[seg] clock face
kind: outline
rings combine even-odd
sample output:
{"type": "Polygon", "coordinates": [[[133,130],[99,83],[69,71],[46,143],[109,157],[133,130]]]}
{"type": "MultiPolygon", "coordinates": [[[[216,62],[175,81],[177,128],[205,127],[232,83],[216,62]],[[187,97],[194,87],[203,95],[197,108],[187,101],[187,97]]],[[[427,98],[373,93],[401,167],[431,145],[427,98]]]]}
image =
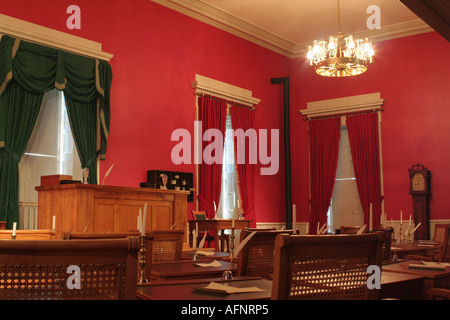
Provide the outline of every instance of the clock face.
{"type": "Polygon", "coordinates": [[[418,173],[414,175],[412,181],[412,190],[415,191],[425,191],[425,180],[423,175],[419,173],[418,173]]]}

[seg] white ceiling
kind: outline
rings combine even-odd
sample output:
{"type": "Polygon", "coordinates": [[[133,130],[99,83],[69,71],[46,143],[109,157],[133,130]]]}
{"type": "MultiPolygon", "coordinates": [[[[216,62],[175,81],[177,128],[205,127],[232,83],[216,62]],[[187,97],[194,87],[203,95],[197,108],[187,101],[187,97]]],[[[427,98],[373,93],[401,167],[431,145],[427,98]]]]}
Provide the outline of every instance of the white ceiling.
{"type": "Polygon", "coordinates": [[[356,37],[369,37],[373,42],[432,31],[432,29],[421,20],[398,0],[340,0],[340,17],[341,31],[338,27],[338,13],[337,0],[151,0],[170,8],[270,49],[290,57],[296,57],[304,54],[308,45],[314,40],[327,39],[329,35],[333,35],[340,31],[346,34],[352,34],[356,37]],[[366,22],[372,13],[367,13],[367,8],[372,5],[377,5],[380,9],[381,29],[368,30],[366,22]]]}

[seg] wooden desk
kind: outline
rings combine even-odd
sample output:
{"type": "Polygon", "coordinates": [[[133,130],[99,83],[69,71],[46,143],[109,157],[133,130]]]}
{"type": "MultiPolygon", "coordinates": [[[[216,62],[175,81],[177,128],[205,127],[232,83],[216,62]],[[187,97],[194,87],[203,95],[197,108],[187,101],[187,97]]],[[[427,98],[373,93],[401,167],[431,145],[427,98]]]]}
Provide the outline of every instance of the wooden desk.
{"type": "MultiPolygon", "coordinates": [[[[184,261],[152,263],[150,279],[159,281],[162,280],[175,280],[184,279],[207,278],[221,277],[223,272],[229,269],[229,262],[216,260],[221,265],[217,267],[201,267],[194,264],[199,263],[208,263],[212,262],[211,260],[191,261],[184,261]]],[[[230,270],[234,275],[237,267],[236,263],[232,263],[230,270]]]]}
{"type": "Polygon", "coordinates": [[[420,261],[412,260],[408,260],[401,262],[387,265],[383,265],[382,270],[382,274],[386,272],[400,273],[420,276],[425,277],[424,285],[425,285],[424,291],[433,288],[439,288],[450,289],[450,267],[447,267],[445,271],[426,270],[420,269],[410,269],[408,265],[412,263],[416,264],[420,264],[420,261]]]}
{"type": "MultiPolygon", "coordinates": [[[[251,300],[253,299],[258,300],[271,299],[272,282],[271,280],[252,277],[235,277],[232,281],[226,280],[221,280],[221,278],[195,279],[186,280],[158,281],[143,285],[138,285],[137,292],[137,297],[146,300],[251,300]],[[194,291],[193,287],[200,285],[205,285],[212,281],[229,283],[234,286],[245,287],[255,286],[264,290],[264,292],[226,295],[222,294],[194,291]]],[[[390,298],[407,299],[416,300],[424,298],[424,283],[425,277],[419,275],[388,272],[382,272],[380,299],[390,298]]]]}
{"type": "MultiPolygon", "coordinates": [[[[18,240],[54,240],[55,238],[55,232],[52,230],[16,230],[16,235],[15,239],[18,240]]],[[[0,239],[12,239],[12,234],[13,230],[0,230],[0,239]]]]}
{"type": "MultiPolygon", "coordinates": [[[[210,251],[214,253],[213,255],[202,255],[201,253],[197,255],[198,258],[202,260],[229,260],[230,254],[231,253],[225,252],[210,251]]],[[[190,251],[183,251],[182,258],[184,260],[193,260],[194,255],[194,251],[192,250],[188,250],[190,251]]]]}
{"type": "Polygon", "coordinates": [[[423,256],[430,252],[437,250],[442,246],[442,244],[433,242],[424,242],[414,241],[411,243],[409,243],[392,245],[391,250],[391,255],[396,253],[399,259],[403,258],[407,255],[421,255],[423,256]]]}
{"type": "MultiPolygon", "coordinates": [[[[196,230],[196,226],[198,223],[198,230],[214,230],[214,234],[215,251],[220,251],[219,244],[219,234],[222,230],[231,229],[232,223],[232,219],[211,219],[209,220],[188,220],[189,224],[189,243],[192,248],[193,242],[193,236],[192,231],[196,230]]],[[[235,229],[244,229],[250,227],[250,220],[240,219],[235,219],[235,229]]]]}
{"type": "Polygon", "coordinates": [[[146,202],[148,204],[146,224],[146,230],[170,229],[175,224],[177,229],[186,230],[187,198],[189,191],[182,191],[139,188],[134,188],[74,183],[75,184],[48,185],[36,187],[38,194],[38,209],[39,213],[38,224],[39,229],[52,229],[53,216],[56,216],[56,238],[62,239],[63,233],[68,231],[77,232],[126,232],[137,229],[137,217],[139,213],[139,209],[143,209],[146,202]]]}
{"type": "Polygon", "coordinates": [[[393,298],[391,299],[412,300],[420,300],[425,298],[425,283],[426,277],[422,275],[419,275],[403,273],[390,272],[383,270],[382,275],[381,282],[381,286],[380,299],[386,299],[393,298]]]}
{"type": "Polygon", "coordinates": [[[154,284],[138,285],[137,290],[137,298],[145,300],[229,300],[267,300],[271,298],[272,281],[265,279],[245,277],[225,281],[218,278],[195,280],[174,281],[162,283],[162,282],[154,284]],[[215,293],[198,291],[193,289],[197,286],[205,286],[212,281],[222,283],[226,283],[232,286],[239,287],[257,287],[263,290],[262,292],[250,293],[228,294],[215,293]]]}

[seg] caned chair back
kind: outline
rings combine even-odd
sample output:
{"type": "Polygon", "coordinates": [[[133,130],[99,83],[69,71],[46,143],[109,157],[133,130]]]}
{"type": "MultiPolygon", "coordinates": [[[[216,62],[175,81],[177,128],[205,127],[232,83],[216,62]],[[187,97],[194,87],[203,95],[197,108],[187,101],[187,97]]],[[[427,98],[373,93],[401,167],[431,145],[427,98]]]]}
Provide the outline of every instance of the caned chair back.
{"type": "Polygon", "coordinates": [[[172,229],[168,230],[153,230],[152,251],[152,262],[167,261],[177,261],[182,259],[182,254],[184,233],[184,229],[172,229]]]}
{"type": "Polygon", "coordinates": [[[443,262],[450,262],[450,224],[445,224],[443,228],[444,230],[444,235],[442,245],[440,251],[436,256],[436,261],[443,262]]]}
{"type": "Polygon", "coordinates": [[[251,228],[253,229],[244,229],[241,233],[241,242],[243,241],[254,232],[252,237],[239,252],[238,267],[236,272],[237,276],[258,276],[264,278],[271,279],[273,275],[275,238],[280,234],[292,234],[292,230],[288,230],[280,231],[276,230],[258,229],[251,228]]]}
{"type": "Polygon", "coordinates": [[[350,235],[303,236],[297,235],[278,235],[275,242],[275,260],[272,293],[272,299],[277,300],[299,299],[314,300],[335,300],[378,299],[380,290],[367,288],[368,275],[368,266],[375,265],[381,269],[382,259],[382,248],[383,236],[379,233],[350,235]]]}
{"type": "Polygon", "coordinates": [[[206,215],[205,211],[192,211],[193,219],[196,220],[206,220],[206,215]]]}
{"type": "MultiPolygon", "coordinates": [[[[199,230],[199,234],[197,240],[197,248],[199,244],[205,233],[207,232],[206,238],[205,239],[205,243],[207,242],[209,248],[211,245],[211,243],[214,239],[214,230],[199,230]]],[[[197,211],[193,210],[192,213],[194,221],[195,220],[205,220],[207,219],[205,211],[197,211]]]]}
{"type": "MultiPolygon", "coordinates": [[[[138,231],[132,231],[128,232],[63,232],[63,239],[70,240],[81,240],[112,239],[117,239],[131,237],[138,237],[142,234],[138,231]]],[[[146,251],[145,258],[145,274],[149,277],[151,273],[152,249],[153,231],[147,231],[146,234],[146,238],[145,247],[146,251]]],[[[137,274],[139,275],[141,270],[138,266],[137,274]]]]}
{"type": "Polygon", "coordinates": [[[119,239],[77,240],[68,241],[64,240],[0,240],[0,300],[116,300],[135,299],[137,286],[137,258],[139,247],[139,238],[134,237],[119,239]]]}
{"type": "Polygon", "coordinates": [[[394,228],[390,227],[386,227],[388,228],[381,228],[373,229],[374,232],[381,232],[384,234],[383,251],[383,260],[389,260],[390,258],[391,247],[394,228]]]}

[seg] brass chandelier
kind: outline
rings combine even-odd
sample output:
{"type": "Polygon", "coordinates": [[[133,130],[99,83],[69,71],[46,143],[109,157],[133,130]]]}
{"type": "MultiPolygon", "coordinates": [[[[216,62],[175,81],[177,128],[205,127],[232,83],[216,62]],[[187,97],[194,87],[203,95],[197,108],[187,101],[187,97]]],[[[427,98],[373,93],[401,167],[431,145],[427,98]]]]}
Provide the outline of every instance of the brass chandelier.
{"type": "Polygon", "coordinates": [[[339,33],[335,36],[330,36],[328,42],[315,40],[313,46],[309,46],[307,56],[311,65],[315,67],[316,73],[322,76],[333,77],[345,77],[358,75],[364,73],[367,69],[369,64],[373,62],[374,50],[368,38],[354,40],[352,35],[344,36],[340,29],[340,15],[339,0],[337,0],[338,18],[338,27],[339,33]]]}

